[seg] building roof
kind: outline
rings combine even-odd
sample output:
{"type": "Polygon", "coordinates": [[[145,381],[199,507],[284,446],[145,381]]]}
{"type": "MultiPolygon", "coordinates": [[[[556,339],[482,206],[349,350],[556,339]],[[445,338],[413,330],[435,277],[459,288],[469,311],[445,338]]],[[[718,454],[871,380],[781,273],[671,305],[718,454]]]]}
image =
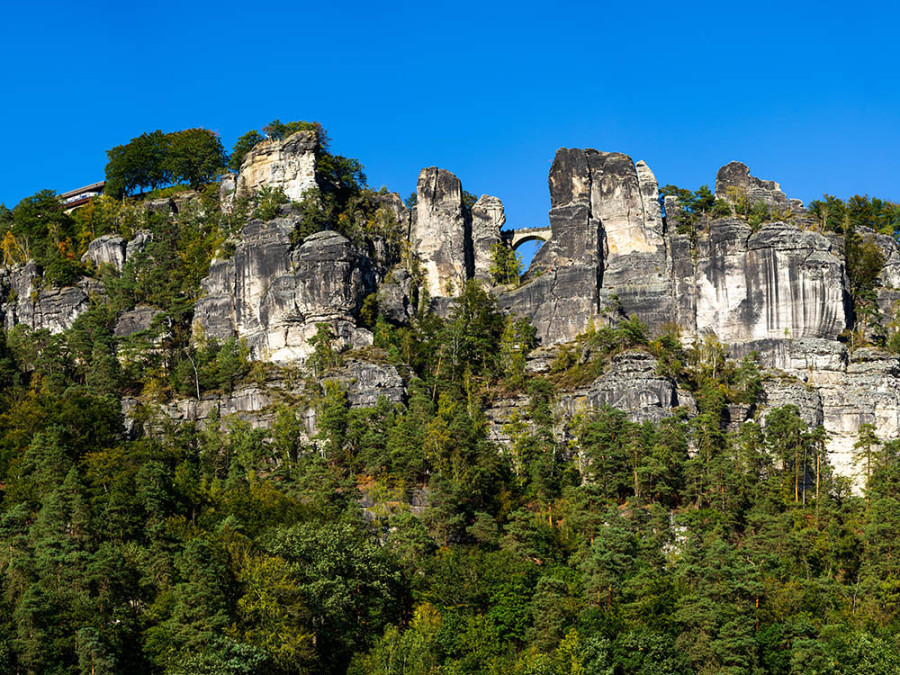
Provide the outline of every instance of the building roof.
{"type": "Polygon", "coordinates": [[[105,185],[105,181],[101,181],[57,195],[61,199],[66,199],[87,192],[98,192],[102,191],[105,185]]]}

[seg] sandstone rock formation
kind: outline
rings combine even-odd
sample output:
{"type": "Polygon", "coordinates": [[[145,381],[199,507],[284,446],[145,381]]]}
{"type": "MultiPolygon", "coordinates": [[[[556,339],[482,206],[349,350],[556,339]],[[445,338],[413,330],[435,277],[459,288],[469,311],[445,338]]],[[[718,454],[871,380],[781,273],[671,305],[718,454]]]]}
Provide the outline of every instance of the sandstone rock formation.
{"type": "Polygon", "coordinates": [[[89,285],[82,282],[81,287],[45,288],[41,269],[33,262],[11,268],[0,268],[0,296],[6,299],[0,306],[4,326],[8,331],[19,324],[24,324],[33,329],[45,329],[53,333],[60,333],[71,327],[77,317],[87,311],[89,304],[87,289],[89,285]]]}
{"type": "Polygon", "coordinates": [[[657,373],[657,359],[652,355],[636,349],[617,354],[612,360],[609,370],[598,378],[588,387],[563,398],[561,405],[571,414],[589,408],[598,408],[606,405],[628,412],[631,419],[637,422],[658,422],[672,414],[673,409],[687,402],[681,401],[674,381],[657,373]]]}
{"type": "Polygon", "coordinates": [[[716,179],[716,187],[715,192],[716,198],[735,203],[738,198],[746,198],[750,206],[760,201],[766,204],[770,210],[780,213],[790,210],[791,205],[786,195],[782,191],[778,183],[768,180],[762,180],[750,175],[749,169],[745,164],[733,161],[719,169],[716,179]]]}
{"type": "MultiPolygon", "coordinates": [[[[541,345],[527,365],[531,372],[548,372],[558,344],[573,340],[592,323],[636,316],[654,330],[677,323],[687,341],[713,333],[736,358],[755,351],[764,370],[764,394],[757,406],[730,405],[726,422],[732,430],[754,415],[764,423],[767,410],[788,403],[797,405],[809,425],[822,424],[829,433],[832,461],[840,472],[853,475],[852,450],[860,424],[873,423],[881,439],[900,438],[900,357],[875,349],[850,349],[840,340],[856,319],[844,265],[843,238],[797,226],[806,222],[801,203],[788,199],[776,183],[753,178],[746,166],[734,161],[717,172],[717,197],[765,203],[774,215],[794,218],[753,228],[737,216],[704,221],[690,235],[677,233],[684,215],[676,199],[666,198],[663,218],[656,178],[648,166],[619,153],[564,148],[558,151],[549,174],[551,238],[536,256],[521,286],[492,288],[502,310],[531,319],[541,345]]],[[[248,343],[252,358],[279,362],[302,361],[311,353],[310,339],[324,322],[344,346],[371,345],[373,335],[357,324],[363,300],[374,292],[381,315],[394,324],[409,324],[419,307],[419,289],[412,273],[399,265],[397,237],[371,236],[355,244],[336,232],[324,231],[294,242],[299,217],[289,206],[270,222],[253,220],[244,227],[232,258],[213,261],[194,315],[195,329],[212,338],[240,337],[248,343]]],[[[431,166],[419,174],[416,209],[411,214],[396,194],[379,195],[391,223],[408,236],[434,307],[448,310],[468,279],[490,280],[490,250],[504,238],[505,212],[501,200],[485,195],[467,212],[460,182],[452,173],[431,166]]],[[[559,397],[562,438],[566,420],[582,409],[606,405],[624,409],[634,421],[658,421],[680,408],[697,412],[693,397],[657,371],[653,355],[633,349],[614,356],[606,372],[589,385],[559,397]]],[[[91,282],[64,289],[45,288],[39,268],[31,264],[0,271],[3,321],[8,328],[20,323],[57,332],[67,329],[88,306],[91,282]]],[[[303,131],[282,142],[263,144],[247,156],[234,188],[254,191],[264,185],[281,186],[293,200],[315,184],[315,135],[303,131]]],[[[331,376],[344,384],[352,406],[374,405],[380,395],[402,402],[406,392],[403,379],[393,366],[353,360],[331,376]]],[[[175,404],[172,415],[201,420],[216,412],[239,414],[261,426],[270,423],[272,399],[267,391],[249,388],[226,400],[216,396],[175,404]]],[[[892,317],[900,297],[900,247],[894,239],[863,230],[861,235],[879,245],[885,262],[875,289],[882,314],[892,317]]],[[[131,241],[105,236],[91,243],[83,259],[97,267],[108,263],[120,270],[150,239],[141,232],[131,241]]],[[[527,410],[525,397],[496,402],[486,413],[495,439],[506,442],[502,425],[527,410]]],[[[115,333],[123,337],[147,329],[158,310],[142,306],[120,316],[115,333]]]]}
{"type": "Polygon", "coordinates": [[[104,235],[90,242],[86,251],[81,258],[82,263],[91,263],[97,270],[103,265],[112,265],[118,272],[123,269],[126,259],[126,242],[123,237],[115,235],[104,235]]]}
{"type": "Polygon", "coordinates": [[[562,342],[574,339],[609,302],[618,302],[626,313],[634,314],[654,326],[672,319],[673,293],[656,181],[648,167],[640,161],[636,166],[626,155],[588,150],[560,149],[550,170],[551,212],[552,239],[541,249],[532,265],[541,275],[498,299],[508,311],[532,318],[544,343],[562,342]]]}
{"type": "Polygon", "coordinates": [[[160,310],[149,306],[138,306],[131,310],[123,312],[116,322],[114,330],[114,335],[119,338],[128,337],[148,330],[152,327],[154,319],[161,314],[160,310]]]}
{"type": "Polygon", "coordinates": [[[369,259],[357,252],[349,241],[337,232],[325,231],[309,236],[296,248],[289,238],[296,224],[292,216],[266,222],[253,220],[243,229],[242,238],[232,258],[214,262],[203,284],[206,295],[196,304],[194,324],[210,338],[226,339],[235,335],[246,340],[253,358],[280,362],[306,358],[312,351],[308,341],[317,332],[316,323],[327,323],[344,345],[361,346],[371,343],[371,333],[355,326],[355,320],[364,297],[375,290],[374,273],[369,259]]]}
{"type": "Polygon", "coordinates": [[[472,225],[471,230],[473,266],[473,276],[486,282],[491,283],[492,248],[502,242],[501,231],[506,221],[505,210],[502,202],[499,198],[487,195],[482,195],[472,208],[472,225]]]}
{"type": "Polygon", "coordinates": [[[458,178],[446,170],[431,167],[422,170],[418,178],[416,213],[410,232],[410,240],[420,259],[425,275],[425,287],[432,297],[454,297],[460,293],[465,283],[472,275],[471,249],[467,246],[471,233],[462,198],[462,188],[458,178]]]}
{"type": "MultiPolygon", "coordinates": [[[[543,344],[570,341],[611,304],[629,316],[636,316],[653,328],[674,322],[692,334],[714,333],[728,345],[746,345],[745,353],[766,341],[814,337],[835,339],[849,324],[842,257],[830,238],[783,223],[770,223],[754,233],[745,222],[732,218],[713,221],[694,239],[675,233],[672,225],[679,217],[679,207],[673,199],[666,199],[667,230],[661,217],[656,180],[648,166],[617,153],[560,149],[550,173],[552,239],[537,255],[532,267],[544,273],[519,288],[498,297],[504,309],[533,319],[543,344]]],[[[755,189],[754,196],[787,207],[787,200],[774,183],[753,178],[744,165],[733,163],[719,171],[720,186],[733,185],[755,189]]]]}
{"type": "Polygon", "coordinates": [[[236,191],[238,195],[251,193],[257,191],[264,185],[274,188],[281,187],[288,198],[295,201],[300,201],[307,190],[316,186],[315,177],[315,152],[317,140],[316,131],[299,131],[283,140],[269,140],[261,142],[250,151],[243,160],[236,184],[236,191]]]}
{"type": "Polygon", "coordinates": [[[748,344],[747,353],[759,341],[807,338],[837,338],[848,324],[846,313],[846,292],[842,259],[833,249],[831,241],[818,233],[800,230],[784,223],[770,223],[754,233],[748,225],[735,219],[723,219],[711,222],[707,233],[697,239],[695,250],[691,250],[686,238],[676,235],[672,237],[674,289],[678,309],[675,321],[692,333],[715,333],[722,342],[734,346],[748,344]]]}

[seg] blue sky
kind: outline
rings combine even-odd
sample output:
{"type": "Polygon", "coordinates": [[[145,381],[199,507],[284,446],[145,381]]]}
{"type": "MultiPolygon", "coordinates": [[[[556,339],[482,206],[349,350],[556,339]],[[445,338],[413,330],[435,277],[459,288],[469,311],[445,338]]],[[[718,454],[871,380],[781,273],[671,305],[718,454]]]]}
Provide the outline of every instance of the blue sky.
{"type": "Polygon", "coordinates": [[[494,194],[505,201],[510,226],[543,225],[549,205],[546,176],[556,149],[565,146],[624,152],[651,165],[659,181],[691,188],[714,183],[716,168],[734,159],[747,163],[756,176],[779,181],[789,195],[807,201],[826,192],[844,197],[859,193],[900,201],[898,174],[900,105],[895,34],[900,12],[884,2],[706,3],[602,2],[518,3],[425,3],[169,3],[4,3],[0,31],[1,92],[0,119],[6,153],[0,169],[0,201],[9,206],[44,187],[64,191],[103,178],[106,150],[154,128],[169,131],[200,126],[218,131],[229,149],[239,135],[273,120],[319,120],[331,133],[333,150],[362,160],[371,184],[409,195],[421,167],[436,165],[456,173],[470,192],[494,194]]]}

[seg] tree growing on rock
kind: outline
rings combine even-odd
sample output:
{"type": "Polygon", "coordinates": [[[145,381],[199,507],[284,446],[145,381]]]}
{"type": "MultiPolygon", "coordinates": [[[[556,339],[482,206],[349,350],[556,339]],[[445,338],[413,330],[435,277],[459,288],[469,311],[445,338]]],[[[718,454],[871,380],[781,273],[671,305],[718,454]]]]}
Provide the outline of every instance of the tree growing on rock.
{"type": "Polygon", "coordinates": [[[212,181],[226,165],[226,155],[218,137],[213,131],[195,128],[166,134],[159,130],[145,133],[124,145],[117,146],[107,151],[106,182],[105,193],[117,197],[132,194],[135,190],[154,189],[176,182],[185,182],[195,189],[212,181]]]}

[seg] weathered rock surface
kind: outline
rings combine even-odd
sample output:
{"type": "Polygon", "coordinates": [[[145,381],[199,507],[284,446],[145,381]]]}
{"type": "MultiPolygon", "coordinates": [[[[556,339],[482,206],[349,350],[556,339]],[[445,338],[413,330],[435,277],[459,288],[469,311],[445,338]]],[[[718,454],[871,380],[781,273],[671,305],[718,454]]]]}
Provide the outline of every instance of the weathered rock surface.
{"type": "MultiPolygon", "coordinates": [[[[791,210],[791,205],[787,197],[782,191],[778,183],[768,180],[762,180],[751,175],[749,169],[745,164],[738,162],[732,162],[719,169],[716,179],[716,187],[715,192],[716,198],[728,201],[732,204],[736,202],[735,196],[746,197],[750,206],[760,201],[766,204],[770,210],[774,210],[780,213],[791,210]]],[[[802,203],[797,206],[802,209],[802,203]]]]}
{"type": "Polygon", "coordinates": [[[418,299],[418,290],[411,276],[407,270],[401,268],[393,271],[380,286],[377,292],[377,299],[379,311],[388,321],[400,325],[406,324],[415,315],[418,299]]]}
{"type": "Polygon", "coordinates": [[[403,403],[406,399],[405,383],[394,365],[374,363],[354,359],[342,367],[336,375],[327,378],[341,382],[346,389],[348,401],[351,407],[370,407],[376,405],[380,397],[384,396],[392,403],[403,403]]]}
{"type": "Polygon", "coordinates": [[[75,320],[89,308],[88,290],[77,287],[45,288],[41,271],[34,262],[29,263],[11,268],[3,268],[0,272],[0,297],[5,297],[7,301],[0,305],[4,326],[8,331],[19,324],[24,324],[33,329],[45,329],[53,333],[60,333],[71,327],[75,320]]]}
{"type": "Polygon", "coordinates": [[[195,306],[195,324],[210,337],[221,339],[237,336],[246,340],[253,358],[280,362],[303,359],[312,352],[308,341],[316,332],[318,323],[327,323],[344,345],[363,346],[371,343],[371,332],[356,327],[355,320],[364,297],[375,290],[374,274],[368,258],[356,252],[349,240],[334,231],[323,231],[307,237],[299,247],[294,248],[290,239],[295,223],[290,216],[268,222],[252,221],[245,227],[233,258],[214,262],[203,284],[206,295],[195,306]]]}
{"type": "Polygon", "coordinates": [[[133,238],[127,242],[125,254],[125,260],[126,262],[136,255],[144,251],[147,245],[152,239],[152,233],[145,230],[137,231],[133,238]]]}
{"type": "Polygon", "coordinates": [[[288,198],[295,201],[300,201],[307,190],[316,186],[315,177],[315,153],[317,138],[315,131],[300,131],[281,141],[271,140],[261,142],[248,153],[244,159],[236,183],[236,195],[249,194],[257,191],[264,185],[274,188],[281,187],[288,198]]]}
{"type": "Polygon", "coordinates": [[[674,408],[680,405],[677,389],[673,380],[657,374],[657,358],[643,351],[631,350],[619,354],[613,357],[608,371],[583,390],[562,398],[561,404],[571,414],[586,409],[608,406],[628,412],[630,419],[637,422],[651,421],[657,422],[671,415],[674,408]]]}
{"type": "Polygon", "coordinates": [[[434,167],[422,169],[418,179],[416,213],[410,232],[410,240],[420,259],[425,275],[425,286],[431,297],[455,297],[461,292],[466,280],[472,276],[471,233],[462,198],[462,189],[459,179],[450,172],[434,167]]]}
{"type": "Polygon", "coordinates": [[[766,340],[779,340],[803,338],[835,338],[847,327],[846,292],[842,258],[833,251],[830,240],[814,232],[803,231],[783,223],[771,223],[754,234],[748,225],[734,218],[710,222],[708,234],[700,238],[690,258],[685,258],[685,246],[673,246],[675,289],[678,300],[677,323],[695,333],[715,333],[723,343],[734,345],[766,340]]]}
{"type": "Polygon", "coordinates": [[[81,258],[82,263],[91,263],[97,270],[103,265],[112,265],[118,272],[123,269],[126,259],[126,240],[118,235],[104,235],[90,242],[86,251],[81,258]]]}
{"type": "Polygon", "coordinates": [[[487,195],[482,195],[472,208],[472,223],[471,232],[474,266],[473,273],[474,277],[489,282],[491,281],[492,247],[502,242],[501,231],[506,221],[505,210],[502,202],[499,198],[487,195]]]}
{"type": "Polygon", "coordinates": [[[149,330],[151,327],[155,318],[161,314],[160,310],[149,306],[139,306],[131,310],[122,313],[116,323],[114,330],[114,335],[119,338],[128,337],[149,330]]]}
{"type": "Polygon", "coordinates": [[[531,274],[531,281],[499,298],[501,305],[509,311],[530,317],[538,328],[538,335],[545,344],[570,340],[585,329],[591,319],[602,311],[604,304],[614,301],[628,314],[634,314],[654,327],[672,319],[673,293],[656,180],[645,163],[634,164],[625,154],[563,148],[558,151],[550,172],[549,182],[551,197],[550,219],[552,236],[536,257],[531,269],[544,274],[531,274]]]}

